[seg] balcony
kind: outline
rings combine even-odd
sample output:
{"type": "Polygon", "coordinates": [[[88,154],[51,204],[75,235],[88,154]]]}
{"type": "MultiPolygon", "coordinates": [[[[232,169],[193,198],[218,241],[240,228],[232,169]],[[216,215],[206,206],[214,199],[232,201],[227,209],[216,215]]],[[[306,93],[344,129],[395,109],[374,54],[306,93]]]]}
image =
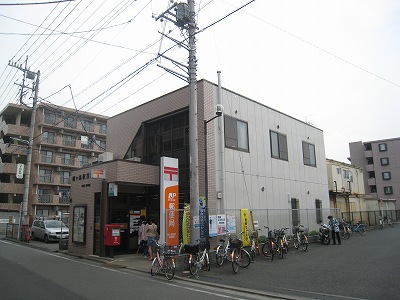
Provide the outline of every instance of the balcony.
{"type": "Polygon", "coordinates": [[[23,138],[29,138],[30,128],[31,127],[23,125],[5,124],[2,130],[5,136],[17,136],[23,138]]]}
{"type": "Polygon", "coordinates": [[[364,157],[373,157],[372,150],[365,150],[364,153],[364,157]]]}
{"type": "Polygon", "coordinates": [[[0,183],[0,190],[2,193],[9,194],[23,194],[24,192],[24,184],[12,183],[0,183]]]}
{"type": "Polygon", "coordinates": [[[17,164],[15,163],[0,163],[0,174],[16,174],[17,166],[17,164]]]}
{"type": "Polygon", "coordinates": [[[367,166],[365,167],[367,172],[371,172],[374,171],[374,165],[372,164],[367,164],[369,165],[365,165],[367,166]]]}
{"type": "Polygon", "coordinates": [[[5,155],[3,154],[10,155],[26,155],[27,153],[27,147],[24,145],[10,144],[6,144],[0,143],[0,154],[5,155]]]}
{"type": "Polygon", "coordinates": [[[53,204],[55,205],[59,204],[59,195],[49,194],[36,194],[32,195],[32,204],[53,204]]]}

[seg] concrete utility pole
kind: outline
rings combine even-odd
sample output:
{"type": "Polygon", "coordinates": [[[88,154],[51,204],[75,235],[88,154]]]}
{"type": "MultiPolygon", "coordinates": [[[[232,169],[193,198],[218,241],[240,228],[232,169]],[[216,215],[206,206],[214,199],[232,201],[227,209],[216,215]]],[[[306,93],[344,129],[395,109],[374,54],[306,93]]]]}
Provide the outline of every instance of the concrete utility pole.
{"type": "Polygon", "coordinates": [[[20,234],[22,225],[29,223],[28,216],[28,208],[29,192],[30,176],[32,156],[32,152],[34,135],[34,130],[36,119],[37,102],[38,98],[39,85],[40,71],[36,73],[32,72],[26,68],[26,63],[24,68],[20,65],[14,64],[9,61],[9,65],[18,69],[24,72],[24,77],[23,84],[21,87],[21,91],[20,104],[22,104],[23,92],[25,85],[25,78],[34,80],[36,76],[36,81],[33,88],[31,88],[34,92],[33,104],[31,116],[30,131],[28,143],[27,154],[27,160],[25,169],[24,186],[24,191],[23,198],[20,215],[18,235],[18,242],[21,238],[20,234]]]}
{"type": "Polygon", "coordinates": [[[200,236],[198,220],[199,220],[199,182],[198,143],[198,128],[197,95],[197,69],[196,46],[196,41],[195,0],[188,0],[187,6],[185,3],[176,3],[163,13],[154,19],[165,19],[172,22],[179,27],[188,31],[188,46],[183,42],[179,42],[165,35],[164,36],[174,41],[174,42],[187,49],[189,53],[189,63],[187,67],[161,54],[158,55],[171,61],[178,68],[187,70],[187,76],[181,74],[177,72],[159,65],[161,67],[172,74],[184,80],[189,83],[190,94],[189,109],[189,139],[190,173],[190,200],[191,222],[191,243],[195,243],[200,236]],[[174,21],[170,16],[175,17],[174,21]],[[173,9],[177,13],[172,13],[173,9]]]}

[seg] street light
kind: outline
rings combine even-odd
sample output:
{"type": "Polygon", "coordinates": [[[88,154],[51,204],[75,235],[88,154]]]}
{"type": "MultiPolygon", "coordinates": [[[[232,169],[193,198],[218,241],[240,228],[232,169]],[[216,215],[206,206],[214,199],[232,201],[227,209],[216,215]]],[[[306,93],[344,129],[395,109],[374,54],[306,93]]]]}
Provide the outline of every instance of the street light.
{"type": "Polygon", "coordinates": [[[205,237],[207,241],[209,237],[209,214],[208,203],[209,199],[208,190],[208,172],[207,151],[207,124],[217,118],[222,116],[223,114],[223,106],[219,104],[217,104],[215,112],[215,116],[209,120],[204,120],[204,141],[205,161],[205,195],[206,199],[205,204],[206,220],[205,233],[205,237]]]}

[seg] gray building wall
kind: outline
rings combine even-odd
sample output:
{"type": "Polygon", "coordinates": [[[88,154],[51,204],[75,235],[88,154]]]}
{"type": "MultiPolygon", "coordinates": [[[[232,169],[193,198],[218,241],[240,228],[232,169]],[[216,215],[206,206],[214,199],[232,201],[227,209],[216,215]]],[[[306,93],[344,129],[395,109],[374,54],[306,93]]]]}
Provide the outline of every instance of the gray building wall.
{"type": "Polygon", "coordinates": [[[363,168],[364,174],[365,193],[371,198],[378,199],[396,199],[396,209],[400,209],[400,204],[398,200],[400,196],[400,138],[392,138],[394,139],[374,140],[376,141],[361,142],[361,141],[349,143],[350,155],[351,163],[360,167],[363,168]],[[383,180],[382,172],[390,172],[391,178],[387,180],[383,180]],[[381,165],[381,158],[389,158],[389,165],[381,165]],[[392,187],[393,193],[391,194],[385,194],[385,188],[390,186],[392,187]],[[381,144],[386,144],[387,150],[385,151],[380,151],[379,146],[381,144]],[[371,188],[376,185],[376,193],[371,188]],[[375,177],[371,177],[371,172],[374,172],[375,177]]]}

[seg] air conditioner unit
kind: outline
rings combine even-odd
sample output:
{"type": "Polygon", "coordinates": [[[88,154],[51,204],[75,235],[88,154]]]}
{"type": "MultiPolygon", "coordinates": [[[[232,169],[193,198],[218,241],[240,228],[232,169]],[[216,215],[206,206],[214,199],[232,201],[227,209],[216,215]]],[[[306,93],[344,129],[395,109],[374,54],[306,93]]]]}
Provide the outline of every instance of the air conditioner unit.
{"type": "Polygon", "coordinates": [[[131,157],[133,158],[129,158],[126,160],[137,162],[141,162],[141,158],[139,157],[131,157]]]}
{"type": "Polygon", "coordinates": [[[113,160],[113,153],[109,152],[105,152],[101,154],[98,157],[98,161],[100,162],[104,162],[108,161],[113,160]]]}

